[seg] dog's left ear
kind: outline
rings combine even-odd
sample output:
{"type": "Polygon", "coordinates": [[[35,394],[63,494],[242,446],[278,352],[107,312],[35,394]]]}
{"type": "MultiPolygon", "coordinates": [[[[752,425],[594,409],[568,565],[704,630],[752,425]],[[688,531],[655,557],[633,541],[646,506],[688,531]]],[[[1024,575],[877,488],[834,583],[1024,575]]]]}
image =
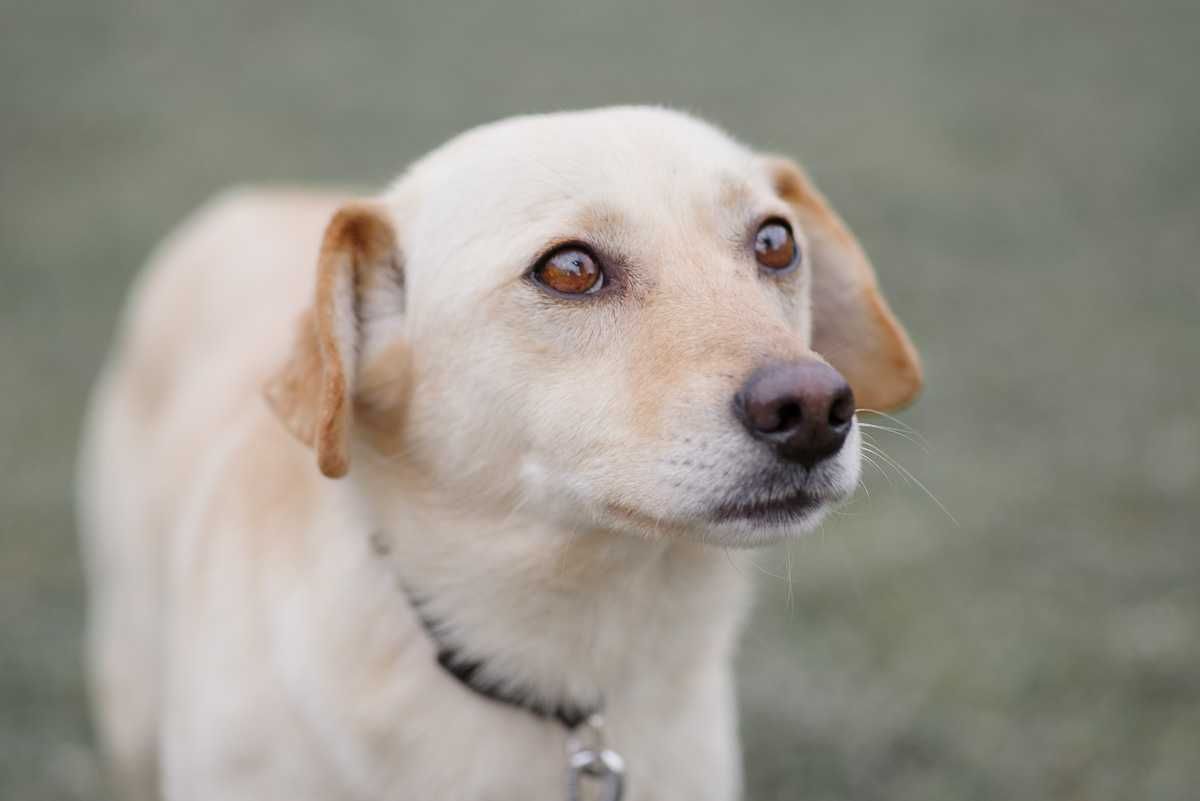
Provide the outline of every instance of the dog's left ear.
{"type": "Polygon", "coordinates": [[[402,301],[403,277],[394,229],[384,208],[368,203],[354,203],[340,208],[326,226],[318,260],[313,306],[300,318],[292,351],[282,368],[268,382],[264,391],[270,407],[293,435],[314,449],[321,473],[333,479],[347,474],[349,467],[349,444],[366,319],[375,313],[393,311],[402,301]]]}
{"type": "Polygon", "coordinates": [[[777,193],[792,206],[808,239],[812,277],[812,349],[829,361],[850,383],[860,408],[881,411],[893,410],[911,403],[922,387],[922,371],[919,357],[904,329],[893,314],[880,291],[874,271],[859,242],[800,167],[785,158],[766,157],[766,164],[777,193]]]}

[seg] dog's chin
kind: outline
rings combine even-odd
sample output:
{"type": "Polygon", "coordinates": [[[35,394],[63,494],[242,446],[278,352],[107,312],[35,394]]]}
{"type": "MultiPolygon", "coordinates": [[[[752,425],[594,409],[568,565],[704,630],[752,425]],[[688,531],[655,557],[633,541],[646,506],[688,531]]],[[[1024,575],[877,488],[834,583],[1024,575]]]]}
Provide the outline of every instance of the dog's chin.
{"type": "Polygon", "coordinates": [[[798,537],[816,528],[834,508],[846,499],[848,493],[832,493],[818,496],[802,491],[776,498],[739,501],[718,505],[702,513],[692,515],[666,516],[654,515],[623,505],[607,504],[606,511],[616,528],[652,538],[668,537],[728,548],[750,548],[769,545],[798,537]]]}
{"type": "Polygon", "coordinates": [[[858,483],[859,464],[857,459],[848,459],[815,474],[809,474],[798,480],[794,474],[781,473],[773,480],[751,482],[743,489],[719,495],[708,503],[700,502],[693,513],[686,516],[686,537],[722,547],[747,548],[768,545],[799,537],[817,528],[830,512],[849,499],[858,483]]]}
{"type": "MultiPolygon", "coordinates": [[[[558,524],[577,530],[601,528],[651,539],[684,540],[729,548],[748,548],[768,545],[799,537],[816,528],[833,509],[851,497],[859,476],[857,459],[848,459],[811,475],[783,469],[764,478],[761,472],[731,488],[713,493],[711,488],[688,499],[661,497],[615,499],[590,497],[588,482],[564,480],[560,473],[551,493],[545,491],[550,482],[537,481],[526,495],[544,502],[533,504],[558,524]]],[[[536,476],[526,467],[526,478],[546,478],[539,469],[536,476]]]]}
{"type": "Polygon", "coordinates": [[[844,495],[816,494],[802,489],[792,493],[776,497],[762,498],[748,498],[724,503],[716,507],[709,517],[706,528],[709,540],[730,547],[752,547],[775,543],[799,536],[816,528],[832,509],[845,499],[844,495]]]}
{"type": "Polygon", "coordinates": [[[704,541],[726,547],[747,548],[769,545],[795,538],[815,529],[839,502],[831,500],[799,499],[757,504],[732,510],[723,506],[704,529],[704,541]]]}

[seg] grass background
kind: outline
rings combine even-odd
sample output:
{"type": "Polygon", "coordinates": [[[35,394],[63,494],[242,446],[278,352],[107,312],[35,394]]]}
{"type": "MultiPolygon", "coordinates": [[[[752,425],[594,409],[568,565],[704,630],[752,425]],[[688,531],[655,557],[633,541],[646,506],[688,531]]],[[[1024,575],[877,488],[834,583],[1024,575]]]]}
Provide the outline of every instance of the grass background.
{"type": "Polygon", "coordinates": [[[1200,791],[1200,250],[1200,4],[1165,0],[1137,3],[935,0],[890,3],[840,2],[483,2],[468,10],[447,3],[97,0],[0,1],[0,454],[0,798],[36,800],[104,797],[87,726],[78,656],[82,607],[69,489],[80,413],[129,281],[158,236],[213,191],[232,182],[381,182],[459,129],[513,113],[624,102],[661,102],[700,112],[756,145],[800,156],[859,233],[927,361],[928,393],[904,418],[929,440],[928,452],[884,431],[874,437],[943,501],[957,525],[911,483],[870,473],[864,495],[817,536],[752,557],[765,575],[762,600],[740,662],[749,799],[1063,799],[1194,799],[1200,791]]]}

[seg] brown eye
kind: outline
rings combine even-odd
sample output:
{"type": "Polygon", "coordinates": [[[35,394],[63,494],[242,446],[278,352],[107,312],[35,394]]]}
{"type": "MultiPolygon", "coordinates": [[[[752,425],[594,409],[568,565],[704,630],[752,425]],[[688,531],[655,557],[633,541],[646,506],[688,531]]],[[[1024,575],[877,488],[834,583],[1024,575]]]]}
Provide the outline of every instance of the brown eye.
{"type": "Polygon", "coordinates": [[[786,222],[778,219],[766,221],[759,229],[755,237],[754,248],[757,261],[764,268],[775,271],[780,271],[791,267],[797,260],[798,248],[790,228],[786,222]]]}
{"type": "Polygon", "coordinates": [[[534,269],[533,276],[537,282],[556,292],[567,295],[581,295],[597,291],[603,285],[604,273],[591,254],[578,247],[567,247],[553,253],[534,269]]]}

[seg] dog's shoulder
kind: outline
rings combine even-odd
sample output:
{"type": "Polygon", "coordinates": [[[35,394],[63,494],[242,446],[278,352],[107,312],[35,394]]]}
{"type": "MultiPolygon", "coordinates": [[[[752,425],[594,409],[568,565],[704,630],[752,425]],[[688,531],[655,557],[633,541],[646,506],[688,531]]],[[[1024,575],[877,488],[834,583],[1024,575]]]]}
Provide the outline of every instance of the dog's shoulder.
{"type": "MultiPolygon", "coordinates": [[[[122,435],[133,440],[122,447],[136,447],[145,476],[157,476],[155,498],[168,517],[178,514],[188,486],[196,479],[201,458],[238,423],[252,416],[255,430],[246,435],[260,445],[239,449],[236,459],[244,461],[257,452],[259,463],[270,452],[311,468],[280,424],[266,410],[261,391],[268,376],[287,355],[298,319],[310,301],[323,227],[346,196],[341,193],[243,187],[221,193],[190,216],[159,246],[137,283],[125,313],[117,346],[105,371],[106,412],[126,421],[122,435]]],[[[282,473],[279,465],[257,469],[260,479],[245,486],[262,486],[262,475],[282,473]]]]}

